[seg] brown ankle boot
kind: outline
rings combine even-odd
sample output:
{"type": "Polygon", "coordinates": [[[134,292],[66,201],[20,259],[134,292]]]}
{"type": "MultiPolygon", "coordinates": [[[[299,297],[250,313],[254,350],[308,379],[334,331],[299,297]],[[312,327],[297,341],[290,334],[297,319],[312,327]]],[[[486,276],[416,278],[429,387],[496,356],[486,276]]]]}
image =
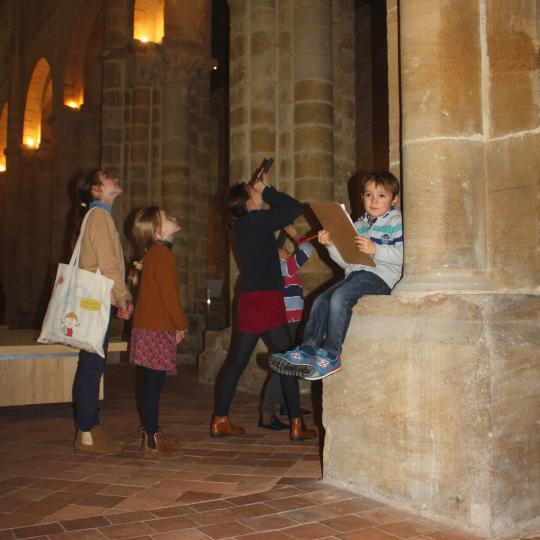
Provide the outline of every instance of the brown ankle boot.
{"type": "Polygon", "coordinates": [[[89,432],[85,432],[78,430],[76,438],[74,442],[74,450],[78,452],[83,452],[93,454],[100,454],[104,455],[109,454],[116,454],[122,451],[122,443],[112,440],[103,432],[99,426],[94,426],[89,432]]]}
{"type": "Polygon", "coordinates": [[[303,422],[303,418],[292,418],[291,420],[290,439],[294,441],[302,441],[312,439],[317,436],[317,432],[312,429],[306,429],[303,422]]]}
{"type": "Polygon", "coordinates": [[[148,435],[144,432],[143,439],[143,454],[146,456],[156,458],[174,458],[181,457],[181,454],[176,446],[166,435],[161,432],[157,432],[153,435],[155,442],[155,448],[151,448],[148,444],[148,435]]]}
{"type": "Polygon", "coordinates": [[[230,421],[228,416],[219,416],[213,415],[211,424],[210,429],[210,435],[214,437],[235,436],[241,435],[245,433],[245,430],[241,427],[233,425],[230,421]]]}

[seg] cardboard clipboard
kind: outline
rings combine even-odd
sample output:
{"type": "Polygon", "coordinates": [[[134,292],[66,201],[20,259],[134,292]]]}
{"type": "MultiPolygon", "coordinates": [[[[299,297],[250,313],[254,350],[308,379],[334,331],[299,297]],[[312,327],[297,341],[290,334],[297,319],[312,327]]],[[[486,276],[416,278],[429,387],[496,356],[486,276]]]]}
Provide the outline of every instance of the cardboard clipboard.
{"type": "Polygon", "coordinates": [[[342,204],[335,202],[310,202],[309,205],[322,226],[330,233],[332,241],[339,252],[344,261],[351,264],[361,264],[366,266],[375,267],[375,264],[370,256],[359,251],[354,242],[354,237],[358,235],[351,219],[345,208],[342,204]]]}

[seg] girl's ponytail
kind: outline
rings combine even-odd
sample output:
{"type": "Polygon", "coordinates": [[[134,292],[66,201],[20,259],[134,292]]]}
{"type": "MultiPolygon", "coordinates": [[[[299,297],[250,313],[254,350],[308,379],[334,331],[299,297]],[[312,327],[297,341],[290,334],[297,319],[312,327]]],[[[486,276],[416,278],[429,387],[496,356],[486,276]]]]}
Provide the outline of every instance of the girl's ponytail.
{"type": "Polygon", "coordinates": [[[151,206],[136,210],[133,214],[131,221],[131,228],[130,239],[133,253],[127,279],[128,283],[134,292],[138,285],[143,266],[143,259],[152,244],[156,239],[156,232],[161,228],[161,209],[156,206],[151,206]]]}

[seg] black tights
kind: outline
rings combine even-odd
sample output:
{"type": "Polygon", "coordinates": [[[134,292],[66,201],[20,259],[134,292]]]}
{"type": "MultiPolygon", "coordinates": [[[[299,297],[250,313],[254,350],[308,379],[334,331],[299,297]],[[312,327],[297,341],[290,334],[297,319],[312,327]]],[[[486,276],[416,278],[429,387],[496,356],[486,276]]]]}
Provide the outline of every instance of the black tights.
{"type": "Polygon", "coordinates": [[[144,368],[144,385],[142,405],[142,411],[144,430],[149,435],[155,434],[159,429],[159,410],[160,398],[166,379],[166,372],[149,368],[144,368]]]}
{"type": "MultiPolygon", "coordinates": [[[[234,396],[238,382],[250,359],[252,353],[260,336],[254,333],[237,332],[233,337],[232,349],[230,359],[223,371],[217,385],[215,412],[216,416],[228,416],[230,405],[234,396]]],[[[301,417],[298,377],[282,375],[281,380],[284,395],[291,418],[297,418],[301,417]]],[[[288,325],[283,325],[267,330],[264,335],[270,343],[273,352],[284,352],[291,346],[291,337],[288,325]]]]}

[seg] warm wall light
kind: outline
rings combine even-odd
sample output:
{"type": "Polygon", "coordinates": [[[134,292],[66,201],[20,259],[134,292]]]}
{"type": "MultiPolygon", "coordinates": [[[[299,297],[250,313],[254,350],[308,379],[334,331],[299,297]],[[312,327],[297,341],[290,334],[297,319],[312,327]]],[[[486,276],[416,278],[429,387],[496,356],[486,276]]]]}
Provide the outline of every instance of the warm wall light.
{"type": "Polygon", "coordinates": [[[31,147],[31,148],[35,147],[35,142],[34,138],[30,137],[26,137],[24,140],[25,147],[26,146],[31,147]]]}
{"type": "Polygon", "coordinates": [[[133,35],[135,39],[143,43],[160,43],[164,35],[164,14],[165,0],[134,0],[133,4],[133,35]]]}
{"type": "Polygon", "coordinates": [[[66,103],[67,107],[74,109],[79,109],[79,106],[75,101],[71,100],[66,103]]]}
{"type": "Polygon", "coordinates": [[[4,164],[0,164],[0,172],[5,172],[6,170],[6,166],[4,164]]]}

